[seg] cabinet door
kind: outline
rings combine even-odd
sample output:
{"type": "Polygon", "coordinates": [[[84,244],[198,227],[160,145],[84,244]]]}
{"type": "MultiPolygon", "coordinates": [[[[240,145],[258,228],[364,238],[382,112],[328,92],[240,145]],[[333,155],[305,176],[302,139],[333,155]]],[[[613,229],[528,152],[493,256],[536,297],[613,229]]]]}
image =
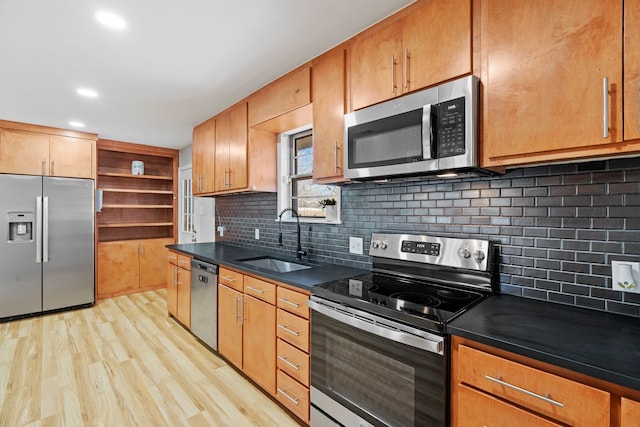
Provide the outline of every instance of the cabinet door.
{"type": "Polygon", "coordinates": [[[249,100],[248,123],[251,127],[287,113],[309,104],[311,101],[311,80],[310,78],[311,70],[309,66],[305,65],[289,73],[252,94],[249,100]]]}
{"type": "Polygon", "coordinates": [[[341,49],[328,55],[324,55],[314,62],[312,78],[313,84],[313,125],[314,129],[313,140],[314,160],[313,169],[313,179],[324,182],[331,182],[342,181],[343,175],[343,156],[345,97],[345,51],[341,49]]]}
{"type": "MultiPolygon", "coordinates": [[[[138,241],[118,241],[116,242],[106,242],[98,244],[97,253],[97,268],[98,272],[97,283],[97,291],[98,297],[108,295],[113,295],[118,293],[139,288],[139,272],[138,241]]],[[[160,268],[164,271],[164,263],[162,263],[160,268]]]]}
{"type": "Polygon", "coordinates": [[[173,239],[151,239],[147,240],[139,240],[139,246],[140,268],[140,287],[142,288],[162,286],[166,286],[166,278],[163,267],[166,257],[166,245],[174,243],[173,239]]]}
{"type": "Polygon", "coordinates": [[[191,292],[190,271],[177,267],[177,318],[185,327],[190,328],[191,326],[191,292]]]}
{"type": "Polygon", "coordinates": [[[418,90],[457,77],[471,73],[472,69],[471,59],[472,55],[471,44],[471,0],[432,0],[410,14],[402,21],[402,40],[403,44],[402,61],[402,92],[405,93],[418,90]]]}
{"type": "Polygon", "coordinates": [[[624,107],[624,139],[628,140],[640,138],[640,49],[637,48],[640,46],[640,1],[625,1],[624,6],[624,107]]]}
{"type": "Polygon", "coordinates": [[[352,106],[355,110],[393,98],[402,92],[401,82],[402,40],[402,27],[399,21],[363,38],[355,39],[351,48],[351,86],[352,106]]]}
{"type": "Polygon", "coordinates": [[[193,170],[192,187],[194,195],[207,193],[211,193],[215,191],[215,154],[216,120],[212,118],[203,123],[194,129],[193,134],[192,159],[193,170]]]}
{"type": "Polygon", "coordinates": [[[242,369],[242,351],[243,337],[242,314],[242,294],[219,283],[218,288],[218,352],[237,367],[242,369]]]}
{"type": "Polygon", "coordinates": [[[620,427],[635,427],[640,426],[640,402],[639,402],[625,398],[621,398],[621,414],[620,427]]]}
{"type": "Polygon", "coordinates": [[[229,142],[231,137],[230,134],[230,110],[226,110],[216,117],[215,142],[215,182],[214,186],[216,192],[228,190],[227,179],[229,168],[229,142]]]}
{"type": "Polygon", "coordinates": [[[579,0],[518,2],[516,8],[511,0],[484,0],[482,4],[481,30],[482,36],[482,80],[484,85],[483,150],[483,166],[515,165],[536,162],[577,158],[622,139],[622,70],[621,1],[579,0]],[[608,102],[608,135],[605,136],[603,109],[608,102]],[[608,78],[608,95],[603,95],[604,77],[608,78]]]}
{"type": "Polygon", "coordinates": [[[166,278],[167,282],[167,308],[168,314],[176,318],[178,314],[178,298],[177,283],[178,279],[177,274],[178,267],[170,262],[167,262],[167,274],[166,278]]]}
{"type": "MultiPolygon", "coordinates": [[[[247,164],[248,160],[247,156],[248,138],[247,113],[247,102],[240,104],[232,109],[229,114],[229,122],[228,120],[229,129],[228,133],[229,137],[228,146],[229,157],[227,184],[229,190],[247,188],[247,164]]],[[[256,159],[259,163],[262,159],[256,159]]]]}
{"type": "Polygon", "coordinates": [[[51,136],[49,150],[50,155],[49,166],[49,174],[52,176],[82,178],[92,178],[93,141],[76,138],[57,136],[51,136]]]}
{"type": "Polygon", "coordinates": [[[34,175],[48,175],[49,150],[49,136],[44,134],[32,133],[7,130],[0,130],[0,173],[8,173],[34,175]]]}
{"type": "Polygon", "coordinates": [[[243,369],[245,373],[271,394],[275,394],[276,350],[276,334],[275,330],[276,318],[276,307],[244,294],[244,310],[243,369]]]}

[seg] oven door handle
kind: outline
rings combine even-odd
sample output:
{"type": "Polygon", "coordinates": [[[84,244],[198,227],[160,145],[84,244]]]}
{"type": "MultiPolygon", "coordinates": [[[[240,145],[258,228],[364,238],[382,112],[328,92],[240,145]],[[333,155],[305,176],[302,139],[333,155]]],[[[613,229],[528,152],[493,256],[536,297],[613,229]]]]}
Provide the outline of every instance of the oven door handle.
{"type": "MultiPolygon", "coordinates": [[[[371,316],[358,310],[346,310],[342,311],[310,299],[307,305],[313,310],[327,316],[337,321],[384,338],[420,349],[439,354],[444,354],[444,338],[442,337],[429,334],[429,338],[416,335],[406,331],[402,331],[377,321],[371,316]]],[[[394,322],[385,320],[385,323],[393,324],[394,322]]]]}

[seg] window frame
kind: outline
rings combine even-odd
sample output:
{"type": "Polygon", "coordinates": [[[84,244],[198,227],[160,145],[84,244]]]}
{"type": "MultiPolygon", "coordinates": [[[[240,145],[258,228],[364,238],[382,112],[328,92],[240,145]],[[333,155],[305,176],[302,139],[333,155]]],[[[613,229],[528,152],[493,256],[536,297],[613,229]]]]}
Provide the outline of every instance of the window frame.
{"type": "MultiPolygon", "coordinates": [[[[307,174],[295,175],[292,174],[293,163],[292,146],[293,148],[292,137],[308,131],[313,132],[313,127],[308,125],[278,134],[277,141],[277,205],[276,222],[279,219],[277,215],[285,209],[293,206],[293,190],[292,183],[294,177],[299,177],[304,176],[307,174]]],[[[337,209],[337,214],[335,220],[330,221],[323,217],[300,217],[300,222],[307,223],[338,224],[342,224],[341,215],[341,188],[336,185],[337,193],[335,197],[337,209]]],[[[289,210],[283,214],[281,218],[283,222],[295,222],[296,218],[289,210]]],[[[312,135],[312,144],[316,142],[312,135]]]]}

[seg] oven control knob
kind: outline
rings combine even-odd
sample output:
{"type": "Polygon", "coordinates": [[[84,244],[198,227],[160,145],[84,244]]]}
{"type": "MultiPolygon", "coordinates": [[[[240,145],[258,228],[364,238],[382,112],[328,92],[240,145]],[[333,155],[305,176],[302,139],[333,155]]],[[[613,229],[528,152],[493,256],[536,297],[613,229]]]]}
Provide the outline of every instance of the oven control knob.
{"type": "Polygon", "coordinates": [[[459,256],[462,258],[463,258],[467,259],[471,257],[471,251],[467,248],[460,248],[458,252],[459,256]]]}
{"type": "Polygon", "coordinates": [[[372,248],[376,249],[380,246],[380,242],[377,240],[373,240],[371,244],[372,248]]]}
{"type": "Polygon", "coordinates": [[[485,259],[485,255],[483,251],[479,250],[476,250],[474,253],[474,257],[475,259],[478,263],[483,261],[485,259]]]}
{"type": "Polygon", "coordinates": [[[386,241],[382,241],[380,244],[380,248],[383,249],[387,249],[388,245],[388,242],[386,241]]]}

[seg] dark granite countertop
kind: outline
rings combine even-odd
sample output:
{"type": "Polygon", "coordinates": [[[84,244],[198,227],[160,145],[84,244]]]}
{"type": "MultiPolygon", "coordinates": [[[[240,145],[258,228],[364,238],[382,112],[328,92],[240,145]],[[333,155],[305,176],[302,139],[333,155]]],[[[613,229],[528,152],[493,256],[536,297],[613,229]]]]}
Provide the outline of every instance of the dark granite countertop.
{"type": "MultiPolygon", "coordinates": [[[[223,243],[194,243],[192,244],[185,244],[167,245],[169,249],[189,255],[201,260],[251,273],[296,287],[308,290],[313,286],[318,284],[363,274],[368,271],[360,269],[338,265],[303,261],[303,263],[313,266],[312,268],[284,273],[279,273],[266,269],[250,266],[237,260],[274,255],[264,251],[249,249],[223,243]]],[[[277,258],[295,261],[295,259],[289,259],[285,257],[277,256],[277,258]]]]}
{"type": "Polygon", "coordinates": [[[508,295],[495,295],[475,306],[447,325],[448,333],[578,372],[636,390],[640,390],[640,318],[631,317],[508,295]]]}

